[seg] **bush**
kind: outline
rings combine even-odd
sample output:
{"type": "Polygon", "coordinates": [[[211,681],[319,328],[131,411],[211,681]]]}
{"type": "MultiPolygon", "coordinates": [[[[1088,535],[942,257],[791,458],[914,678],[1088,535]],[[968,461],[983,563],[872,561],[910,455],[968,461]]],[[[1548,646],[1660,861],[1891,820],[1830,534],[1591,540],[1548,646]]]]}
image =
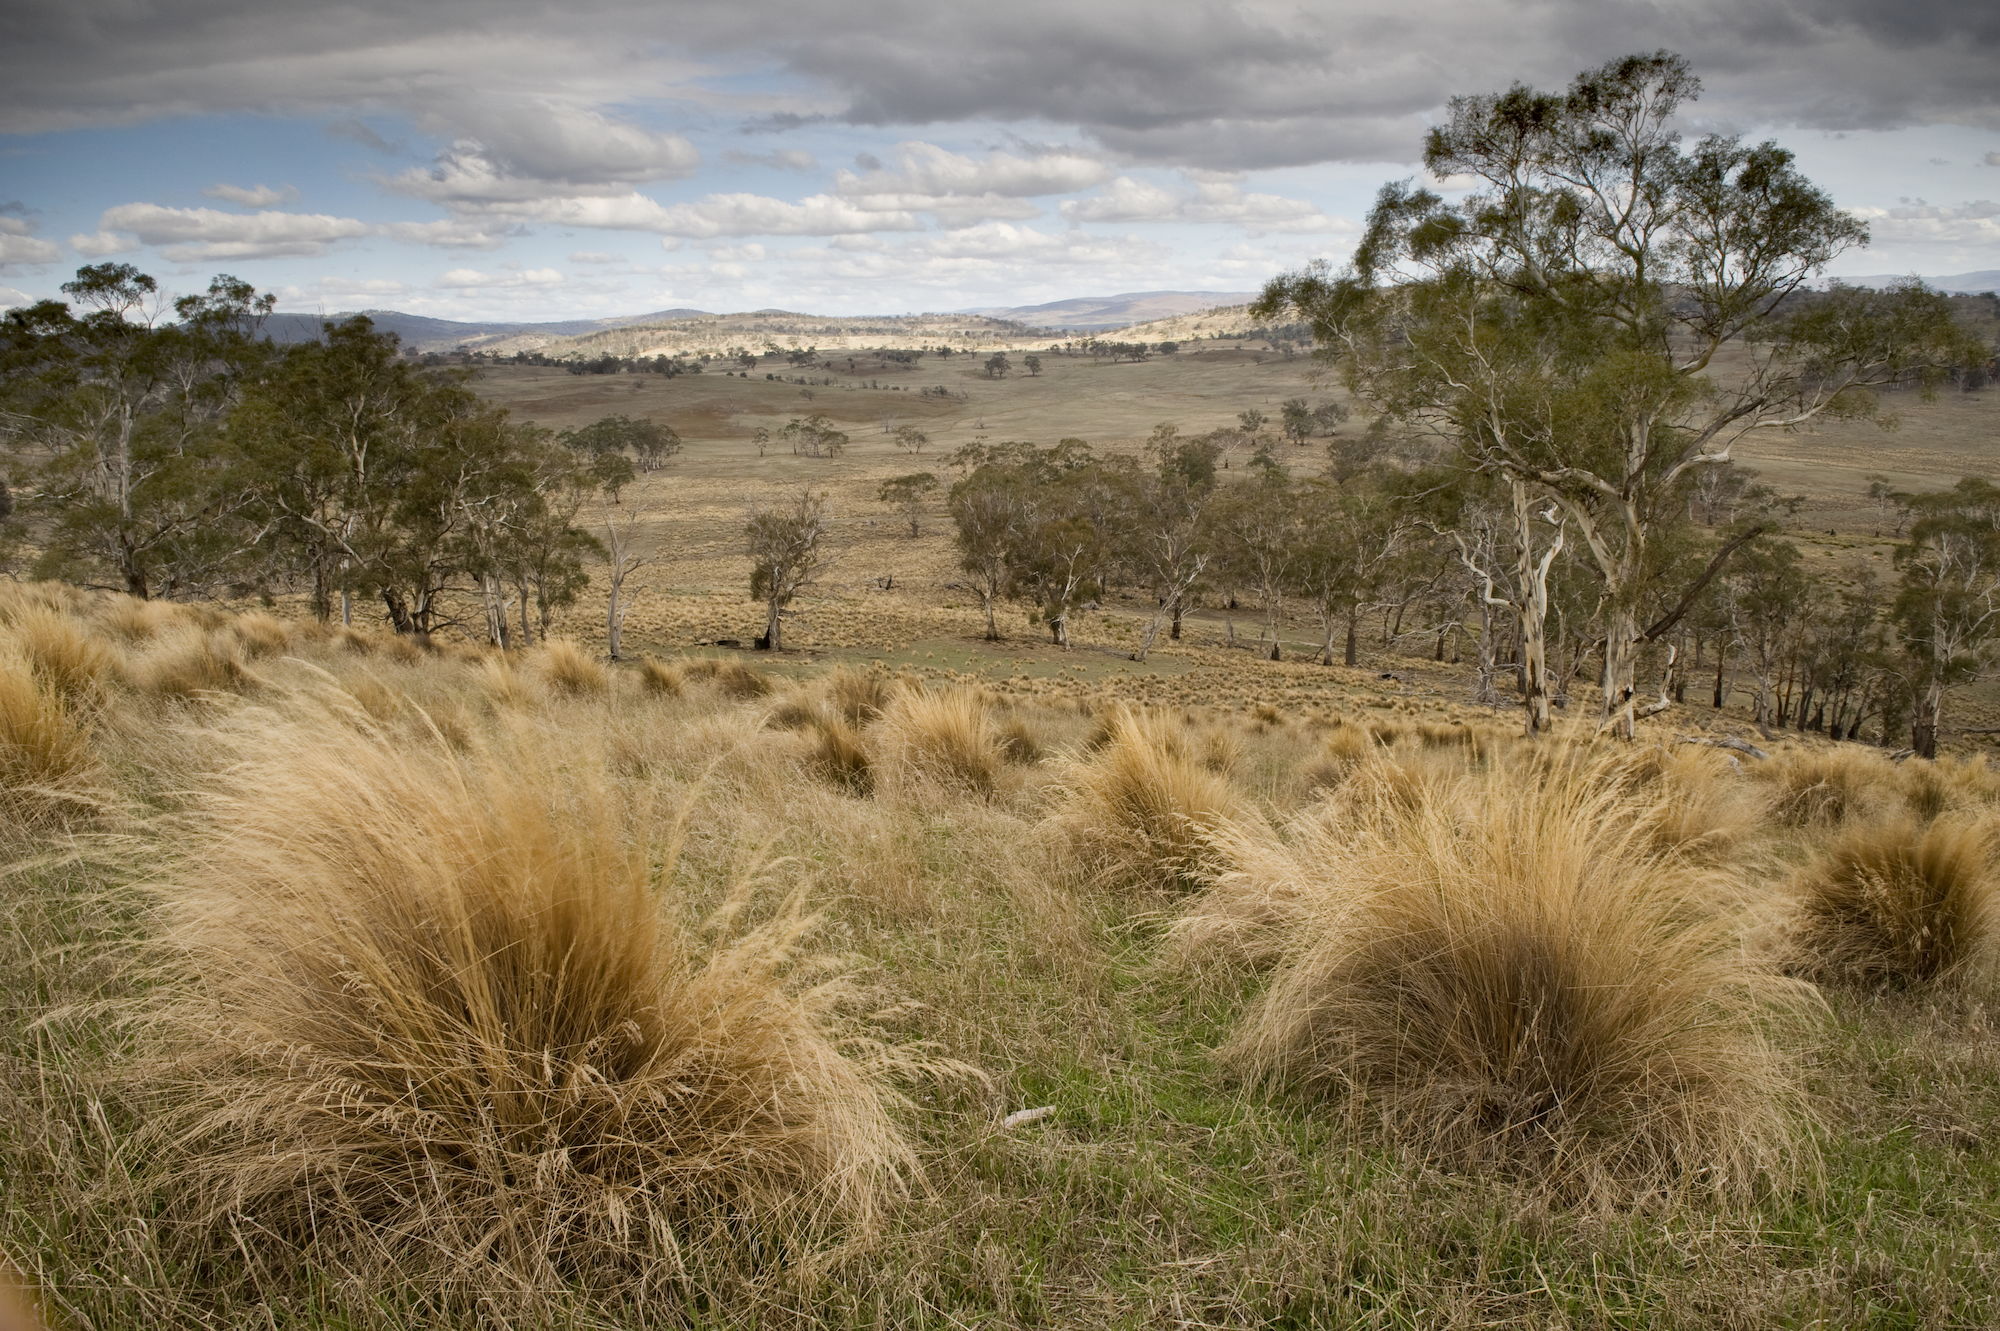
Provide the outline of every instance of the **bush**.
{"type": "Polygon", "coordinates": [[[236,760],[161,840],[187,847],[178,871],[156,890],[168,984],[148,1000],[155,1046],[137,1074],[155,1104],[160,1198],[198,1259],[243,1260],[275,1272],[310,1260],[379,1290],[418,1287],[502,1307],[569,1292],[635,1298],[709,1261],[739,1268],[788,1259],[803,1245],[871,1229],[913,1166],[882,1078],[896,1052],[848,1054],[837,1011],[852,991],[800,954],[811,921],[786,908],[755,928],[684,921],[665,909],[655,866],[673,851],[650,843],[601,770],[529,734],[471,755],[379,735],[363,724],[256,710],[208,735],[236,760]]]}
{"type": "Polygon", "coordinates": [[[1976,817],[1949,817],[1927,824],[1907,815],[1892,815],[1880,821],[1854,826],[1841,834],[1801,872],[1797,964],[1802,971],[1820,979],[1878,988],[1922,987],[1967,979],[1990,969],[2000,923],[1993,864],[1995,840],[1992,822],[1976,817]]]}
{"type": "Polygon", "coordinates": [[[1441,787],[1385,785],[1372,814],[1359,820],[1339,858],[1302,860],[1324,883],[1296,894],[1298,928],[1269,988],[1244,1016],[1223,1054],[1249,1079],[1345,1106],[1439,1163],[1495,1169],[1564,1193],[1621,1201],[1690,1186],[1737,1193],[1780,1169],[1799,1141],[1794,1072],[1766,1034],[1770,1013],[1797,1000],[1797,986],[1751,962],[1705,881],[1683,862],[1652,851],[1613,774],[1600,763],[1542,758],[1441,787]]]}

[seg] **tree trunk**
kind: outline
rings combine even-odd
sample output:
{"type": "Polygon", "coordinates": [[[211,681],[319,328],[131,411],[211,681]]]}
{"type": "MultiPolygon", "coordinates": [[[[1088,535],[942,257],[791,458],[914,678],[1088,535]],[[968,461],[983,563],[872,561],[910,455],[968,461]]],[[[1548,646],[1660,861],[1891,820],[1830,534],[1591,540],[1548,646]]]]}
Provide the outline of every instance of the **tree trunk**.
{"type": "Polygon", "coordinates": [[[1349,609],[1346,621],[1343,654],[1343,665],[1352,668],[1358,664],[1358,631],[1359,605],[1349,609]]]}
{"type": "Polygon", "coordinates": [[[995,615],[995,596],[983,590],[980,592],[986,623],[986,627],[984,636],[986,641],[997,641],[1001,639],[995,615]]]}
{"type": "Polygon", "coordinates": [[[1929,759],[1935,759],[1941,725],[1944,690],[1942,680],[1934,675],[1927,683],[1922,697],[1918,702],[1912,722],[1912,747],[1917,756],[1929,759]]]}
{"type": "Polygon", "coordinates": [[[782,651],[781,607],[775,600],[768,604],[767,624],[765,632],[757,641],[758,650],[782,651]]]}
{"type": "Polygon", "coordinates": [[[416,626],[412,618],[407,600],[398,588],[384,588],[381,594],[390,619],[393,631],[398,634],[409,634],[415,632],[416,626]]]}
{"type": "Polygon", "coordinates": [[[1629,608],[1614,605],[1607,614],[1607,631],[1604,641],[1602,716],[1605,728],[1613,737],[1628,740],[1634,737],[1636,725],[1634,709],[1636,650],[1639,633],[1635,617],[1629,608]]]}
{"type": "Polygon", "coordinates": [[[1175,642],[1181,642],[1184,611],[1184,603],[1183,598],[1175,597],[1170,606],[1169,640],[1175,642]]]}

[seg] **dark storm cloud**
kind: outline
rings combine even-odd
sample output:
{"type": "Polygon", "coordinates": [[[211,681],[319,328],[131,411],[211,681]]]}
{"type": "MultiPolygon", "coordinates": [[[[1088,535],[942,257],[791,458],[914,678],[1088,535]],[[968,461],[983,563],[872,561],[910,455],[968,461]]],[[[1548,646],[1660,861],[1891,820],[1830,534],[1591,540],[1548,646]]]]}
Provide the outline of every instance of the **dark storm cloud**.
{"type": "MultiPolygon", "coordinates": [[[[1709,86],[1700,112],[1719,122],[1856,130],[1943,121],[2000,128],[2000,6],[1989,0],[1688,0],[1679,4],[1592,0],[1371,0],[1305,3],[1024,0],[1000,6],[890,0],[812,5],[745,0],[726,6],[585,0],[559,7],[509,0],[366,0],[307,5],[256,0],[26,0],[0,16],[0,129],[33,130],[205,111],[403,112],[434,133],[474,139],[498,172],[548,176],[547,145],[587,153],[600,125],[585,111],[697,99],[771,131],[824,119],[886,127],[991,120],[1070,126],[1128,159],[1217,168],[1411,158],[1423,120],[1453,92],[1501,87],[1516,79],[1547,86],[1627,50],[1670,47],[1688,55],[1709,86]],[[704,87],[706,75],[789,70],[793,94],[754,103],[704,87]],[[568,132],[537,132],[541,114],[572,122],[568,132]]],[[[618,182],[687,170],[687,154],[675,142],[627,138],[605,162],[564,165],[568,177],[618,182]]]]}

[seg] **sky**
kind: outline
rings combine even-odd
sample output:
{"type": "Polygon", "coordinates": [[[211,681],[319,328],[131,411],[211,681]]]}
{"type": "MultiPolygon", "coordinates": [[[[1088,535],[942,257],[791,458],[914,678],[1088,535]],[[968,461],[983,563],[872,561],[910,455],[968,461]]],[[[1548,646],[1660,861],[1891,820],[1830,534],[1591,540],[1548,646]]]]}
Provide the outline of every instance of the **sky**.
{"type": "Polygon", "coordinates": [[[1870,224],[1872,246],[1837,258],[1833,275],[1952,274],[2000,266],[2000,4],[1991,0],[1047,0],[568,0],[561,5],[481,0],[11,0],[0,12],[0,306],[49,297],[85,262],[129,261],[180,293],[230,272],[302,312],[386,308],[468,321],[594,318],[679,307],[734,311],[774,307],[836,316],[1007,306],[1135,290],[1246,291],[1315,257],[1342,262],[1380,185],[1419,173],[1422,136],[1453,94],[1563,85],[1578,71],[1637,50],[1682,52],[1705,84],[1683,128],[1778,140],[1816,183],[1870,224]]]}

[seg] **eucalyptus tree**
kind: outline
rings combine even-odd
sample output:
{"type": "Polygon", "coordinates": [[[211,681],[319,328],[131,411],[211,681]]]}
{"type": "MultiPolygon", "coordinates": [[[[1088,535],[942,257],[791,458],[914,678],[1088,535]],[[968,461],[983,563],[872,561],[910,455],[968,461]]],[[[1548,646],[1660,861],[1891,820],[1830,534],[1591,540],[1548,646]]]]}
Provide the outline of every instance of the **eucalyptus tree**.
{"type": "Polygon", "coordinates": [[[756,643],[761,650],[783,650],[783,615],[799,594],[814,584],[832,564],[833,553],[829,545],[831,514],[825,494],[805,486],[781,506],[754,509],[745,526],[746,549],[752,560],[751,597],[764,602],[767,610],[766,628],[756,643]]]}
{"type": "Polygon", "coordinates": [[[1903,578],[1892,611],[1913,671],[1914,710],[1911,741],[1918,755],[1934,758],[1950,689],[1982,673],[2000,636],[2000,488],[1982,478],[1966,478],[1950,490],[1905,496],[1912,518],[1908,537],[1895,556],[1903,578]]]}
{"type": "MultiPolygon", "coordinates": [[[[1491,472],[1535,501],[1553,500],[1601,579],[1603,717],[1607,728],[1628,737],[1633,731],[1635,652],[1649,634],[1640,606],[1653,527],[1690,473],[1728,463],[1734,443],[1750,431],[1792,429],[1821,417],[1874,415],[1872,388],[1939,373],[1966,357],[1946,298],[1915,283],[1884,291],[1808,288],[1832,259],[1867,240],[1866,227],[1803,177],[1784,148],[1712,134],[1684,147],[1674,122],[1700,86],[1681,56],[1660,52],[1626,57],[1581,74],[1560,94],[1526,88],[1453,98],[1446,122],[1429,131],[1423,161],[1434,177],[1472,178],[1479,186],[1454,201],[1405,180],[1382,188],[1350,267],[1337,277],[1321,264],[1270,282],[1255,309],[1265,318],[1294,308],[1307,320],[1323,353],[1342,360],[1352,389],[1383,413],[1451,440],[1465,466],[1491,472]]],[[[1533,601],[1534,547],[1522,544],[1515,573],[1521,604],[1533,601]]]]}
{"type": "Polygon", "coordinates": [[[11,455],[24,518],[34,528],[42,573],[100,581],[143,599],[166,583],[199,584],[228,573],[227,564],[255,540],[236,521],[246,498],[223,447],[223,421],[269,354],[256,332],[273,301],[238,279],[217,276],[204,293],[166,302],[155,279],[126,263],[85,266],[62,289],[70,302],[49,300],[9,311],[0,323],[0,440],[11,455]]]}

